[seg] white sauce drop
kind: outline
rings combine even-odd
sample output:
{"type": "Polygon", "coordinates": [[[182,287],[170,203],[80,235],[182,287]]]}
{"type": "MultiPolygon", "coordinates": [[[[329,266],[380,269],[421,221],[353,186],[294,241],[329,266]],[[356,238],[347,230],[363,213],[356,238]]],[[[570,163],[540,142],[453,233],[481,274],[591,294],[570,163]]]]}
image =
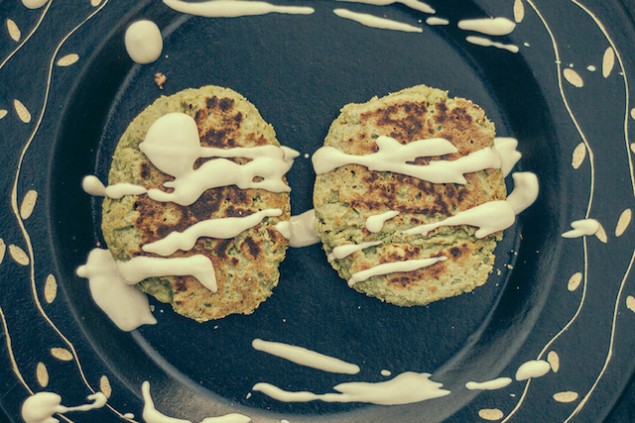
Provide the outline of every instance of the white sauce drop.
{"type": "Polygon", "coordinates": [[[593,219],[583,219],[572,222],[570,225],[573,229],[566,232],[562,234],[562,237],[567,238],[578,238],[578,237],[594,235],[600,228],[600,224],[597,220],[593,219]]]}
{"type": "Polygon", "coordinates": [[[133,23],[127,28],[125,35],[125,46],[129,56],[135,62],[139,64],[147,64],[156,61],[161,55],[163,47],[163,39],[159,28],[154,22],[147,20],[141,20],[133,23]]]}
{"type": "Polygon", "coordinates": [[[75,411],[87,411],[103,407],[106,404],[107,400],[104,394],[100,392],[87,396],[88,400],[93,401],[92,404],[88,404],[72,407],[68,407],[61,404],[62,399],[60,395],[50,392],[38,392],[27,398],[23,404],[21,410],[21,416],[25,423],[54,423],[60,421],[52,416],[57,413],[63,413],[75,411]]]}
{"type": "Polygon", "coordinates": [[[437,17],[430,17],[426,19],[426,24],[433,26],[445,25],[449,25],[450,21],[446,19],[437,17]]]}
{"type": "Polygon", "coordinates": [[[591,72],[595,72],[597,70],[596,66],[592,65],[588,65],[590,66],[587,66],[587,70],[591,72]]]}
{"type": "Polygon", "coordinates": [[[149,189],[148,194],[153,200],[165,202],[171,201],[184,206],[193,204],[206,189],[224,186],[235,185],[242,189],[249,188],[263,189],[273,192],[289,192],[290,189],[283,180],[283,176],[291,167],[294,159],[300,153],[289,148],[268,145],[258,147],[222,149],[201,147],[195,120],[184,113],[169,113],[156,120],[150,128],[144,140],[138,147],[159,170],[176,178],[172,181],[166,182],[164,186],[175,189],[171,194],[157,189],[149,189]],[[195,161],[201,157],[224,157],[206,161],[198,169],[194,169],[195,161]],[[247,163],[242,165],[226,159],[229,157],[241,157],[253,159],[247,163]],[[263,180],[255,181],[255,177],[263,180]]]}
{"type": "Polygon", "coordinates": [[[339,17],[357,22],[365,26],[379,29],[383,29],[407,32],[419,33],[424,32],[422,28],[408,24],[385,18],[378,17],[373,15],[355,12],[345,9],[338,8],[332,11],[339,17]]]}
{"type": "Polygon", "coordinates": [[[376,215],[369,216],[366,220],[365,226],[368,231],[372,233],[377,233],[381,231],[386,221],[391,219],[399,215],[400,211],[389,211],[376,215]]]}
{"type": "MultiPolygon", "coordinates": [[[[156,409],[150,391],[150,384],[148,381],[144,381],[142,385],[142,393],[144,401],[144,406],[142,414],[145,423],[193,423],[189,420],[181,419],[167,416],[156,409]]],[[[252,420],[247,416],[236,413],[232,413],[222,416],[205,418],[199,423],[248,423],[252,420]]]]}
{"type": "Polygon", "coordinates": [[[29,9],[37,9],[42,7],[50,0],[22,0],[22,4],[29,9]]]}
{"type": "Polygon", "coordinates": [[[361,251],[367,248],[374,246],[380,245],[382,241],[371,241],[358,244],[351,244],[338,246],[333,249],[329,256],[329,259],[342,259],[351,255],[356,252],[361,251]]]}
{"type": "Polygon", "coordinates": [[[437,138],[416,141],[406,144],[402,144],[390,137],[380,136],[376,141],[379,152],[363,155],[355,155],[347,154],[330,146],[322,147],[316,151],[312,158],[314,168],[317,174],[322,174],[349,164],[358,164],[375,171],[390,171],[415,177],[435,183],[449,183],[466,184],[464,174],[490,168],[501,168],[501,157],[494,148],[486,148],[471,153],[458,159],[450,161],[442,160],[433,161],[426,165],[417,165],[408,163],[418,157],[427,157],[448,154],[457,152],[457,148],[445,139],[437,138]]]}
{"type": "Polygon", "coordinates": [[[385,377],[388,377],[392,375],[391,371],[384,369],[382,370],[381,370],[380,374],[385,377]]]}
{"type": "Polygon", "coordinates": [[[280,222],[275,225],[276,229],[289,241],[289,246],[294,247],[302,247],[312,245],[318,243],[320,240],[315,230],[315,213],[313,209],[311,209],[297,216],[292,216],[288,222],[286,221],[280,222]]]}
{"type": "Polygon", "coordinates": [[[466,41],[476,45],[487,47],[494,47],[506,50],[513,53],[519,53],[519,47],[513,44],[505,44],[488,39],[488,38],[476,36],[466,36],[466,41]]]}
{"type": "Polygon", "coordinates": [[[532,378],[536,378],[541,377],[547,374],[551,369],[550,365],[547,361],[541,360],[531,360],[522,364],[518,369],[514,378],[518,381],[523,381],[532,378]]]}
{"type": "Polygon", "coordinates": [[[187,251],[194,247],[197,240],[204,237],[219,239],[229,239],[235,237],[244,231],[260,224],[265,217],[273,217],[282,215],[282,210],[278,209],[268,209],[259,211],[245,217],[235,217],[212,219],[201,221],[181,232],[174,231],[163,239],[152,243],[146,244],[141,248],[145,251],[164,256],[168,256],[179,250],[187,251]]]}
{"type": "Polygon", "coordinates": [[[397,262],[381,264],[353,274],[351,278],[347,281],[350,288],[355,284],[376,276],[400,272],[408,272],[431,266],[439,262],[446,260],[446,257],[432,257],[434,258],[409,260],[397,262]]]}
{"type": "Polygon", "coordinates": [[[484,382],[467,382],[465,386],[470,390],[495,390],[503,388],[507,386],[512,383],[512,379],[507,377],[502,377],[484,382]]]}
{"type": "Polygon", "coordinates": [[[426,373],[405,372],[388,381],[375,383],[359,382],[353,382],[336,385],[333,389],[339,393],[317,394],[305,391],[299,392],[289,392],[267,383],[258,383],[251,389],[280,401],[289,402],[305,402],[317,400],[328,402],[360,402],[384,405],[392,405],[413,403],[441,397],[448,395],[450,391],[442,389],[442,384],[430,380],[430,374],[426,373]]]}
{"type": "Polygon", "coordinates": [[[373,5],[380,6],[384,6],[393,4],[398,3],[402,4],[410,8],[424,13],[433,14],[435,13],[435,10],[429,5],[423,2],[416,0],[337,0],[339,1],[368,4],[373,5]]]}
{"type": "Polygon", "coordinates": [[[495,18],[475,19],[462,20],[458,22],[458,28],[465,30],[479,32],[484,34],[497,36],[510,34],[515,29],[516,25],[514,22],[506,18],[500,17],[495,18]]]}
{"type": "Polygon", "coordinates": [[[352,374],[356,374],[360,372],[359,366],[322,354],[301,347],[275,342],[264,341],[259,339],[252,340],[252,347],[257,350],[282,358],[297,364],[333,373],[352,374]]]}
{"type": "Polygon", "coordinates": [[[217,18],[229,18],[245,16],[265,15],[270,13],[293,14],[307,15],[314,13],[314,9],[310,7],[280,6],[273,5],[269,3],[258,1],[226,0],[216,0],[200,2],[186,2],[178,0],[163,0],[164,4],[176,11],[197,16],[217,18]]]}
{"type": "Polygon", "coordinates": [[[89,284],[91,295],[96,303],[119,328],[124,331],[131,331],[145,324],[156,324],[156,320],[151,313],[147,296],[125,282],[118,271],[117,264],[108,250],[95,249],[90,252],[86,265],[81,266],[76,270],[79,276],[89,279],[89,284]]]}
{"type": "Polygon", "coordinates": [[[519,161],[522,156],[522,154],[517,150],[518,142],[515,138],[505,137],[496,137],[494,140],[494,147],[498,152],[501,157],[502,164],[501,167],[501,171],[505,177],[510,173],[515,164],[519,161]]]}
{"type": "Polygon", "coordinates": [[[512,176],[514,183],[514,189],[507,197],[506,201],[513,209],[516,215],[519,214],[534,203],[538,196],[539,192],[539,185],[537,176],[533,173],[529,172],[514,172],[512,176]]]}

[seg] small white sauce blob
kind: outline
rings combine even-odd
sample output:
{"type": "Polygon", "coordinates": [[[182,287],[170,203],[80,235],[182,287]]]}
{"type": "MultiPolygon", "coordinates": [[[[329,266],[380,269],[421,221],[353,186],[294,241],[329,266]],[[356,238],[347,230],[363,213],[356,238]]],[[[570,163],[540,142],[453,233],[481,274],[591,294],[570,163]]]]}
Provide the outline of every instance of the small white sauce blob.
{"type": "Polygon", "coordinates": [[[393,4],[398,3],[402,4],[414,10],[429,14],[434,14],[435,10],[429,5],[425,3],[418,0],[338,0],[338,1],[367,4],[379,6],[385,6],[393,4]]]}
{"type": "Polygon", "coordinates": [[[140,195],[147,192],[146,188],[137,185],[126,183],[119,183],[106,187],[104,185],[95,175],[88,175],[83,178],[82,185],[83,190],[90,195],[95,196],[103,196],[115,199],[118,199],[128,195],[140,195]]]}
{"type": "Polygon", "coordinates": [[[377,276],[400,272],[408,272],[431,266],[439,262],[446,260],[446,257],[440,256],[442,257],[435,257],[424,259],[419,259],[388,263],[384,263],[356,273],[354,273],[348,281],[348,286],[351,287],[357,283],[368,279],[374,276],[377,276]]]}
{"type": "Polygon", "coordinates": [[[178,0],[163,0],[163,3],[172,9],[179,12],[198,16],[216,18],[231,18],[245,16],[265,15],[271,13],[294,14],[308,15],[314,13],[314,9],[310,7],[282,6],[273,5],[269,3],[258,1],[226,0],[216,0],[200,2],[186,2],[178,0]]]}
{"type": "Polygon", "coordinates": [[[351,255],[356,252],[361,251],[367,248],[379,245],[383,242],[380,241],[371,241],[358,244],[348,244],[335,247],[329,255],[329,259],[342,259],[351,255]]]}
{"type": "Polygon", "coordinates": [[[289,392],[267,383],[258,383],[251,389],[280,401],[289,402],[305,402],[319,400],[327,402],[360,402],[387,405],[409,404],[441,397],[448,395],[450,391],[442,389],[443,385],[430,380],[430,374],[426,373],[405,372],[388,381],[374,383],[362,382],[350,382],[337,385],[333,388],[337,393],[317,394],[305,391],[297,392],[289,392]]]}
{"type": "Polygon", "coordinates": [[[179,250],[187,251],[193,248],[197,240],[204,237],[219,239],[229,239],[235,237],[244,231],[254,227],[261,223],[264,218],[280,216],[283,210],[277,209],[268,209],[259,211],[245,217],[234,217],[204,220],[193,225],[182,232],[174,231],[161,240],[146,244],[141,248],[145,251],[164,256],[168,256],[179,250]]]}
{"type": "Polygon", "coordinates": [[[426,19],[426,24],[433,26],[447,25],[451,22],[450,21],[446,19],[437,17],[430,17],[426,19]]]}
{"type": "Polygon", "coordinates": [[[388,377],[392,375],[391,371],[384,369],[382,370],[381,370],[380,374],[385,377],[388,377]]]}
{"type": "Polygon", "coordinates": [[[583,219],[572,222],[570,225],[573,229],[566,232],[562,234],[562,237],[567,238],[578,238],[578,237],[594,235],[600,228],[600,224],[597,220],[593,219],[583,219]]]}
{"type": "Polygon", "coordinates": [[[513,209],[516,215],[519,214],[535,202],[539,193],[539,184],[537,176],[531,172],[514,172],[512,176],[514,183],[514,188],[507,198],[506,201],[513,209]]]}
{"type": "Polygon", "coordinates": [[[88,279],[91,295],[95,302],[122,331],[131,331],[145,324],[156,324],[156,320],[151,313],[146,295],[124,281],[118,270],[116,262],[108,250],[100,249],[94,249],[90,253],[86,264],[77,269],[77,275],[88,279]]]}
{"type": "Polygon", "coordinates": [[[501,377],[492,380],[481,382],[475,382],[471,381],[466,383],[466,388],[470,390],[494,390],[501,389],[507,386],[512,383],[512,379],[508,377],[501,377]]]}
{"type": "Polygon", "coordinates": [[[515,29],[516,25],[514,22],[506,18],[500,17],[495,18],[473,19],[462,20],[458,22],[458,28],[465,30],[479,32],[484,34],[497,36],[510,34],[515,29]]]}
{"type": "Polygon", "coordinates": [[[591,72],[595,72],[597,70],[596,66],[592,65],[588,65],[590,66],[587,66],[587,70],[591,72]]]}
{"type": "Polygon", "coordinates": [[[252,342],[252,347],[257,350],[282,358],[297,364],[333,373],[352,374],[356,374],[360,372],[359,366],[339,359],[309,350],[305,348],[282,343],[265,341],[260,339],[254,339],[252,342]]]}
{"type": "Polygon", "coordinates": [[[75,411],[87,411],[103,407],[107,401],[106,397],[103,393],[98,392],[87,397],[93,403],[72,407],[68,407],[61,404],[62,399],[60,395],[50,392],[38,392],[28,397],[23,404],[21,410],[21,416],[25,423],[55,423],[60,421],[52,416],[57,413],[63,413],[75,411]]]}
{"type": "Polygon", "coordinates": [[[547,361],[541,360],[531,360],[522,364],[518,369],[514,378],[518,381],[522,381],[527,380],[531,378],[536,378],[541,377],[547,374],[551,369],[550,365],[547,361]]]}
{"type": "Polygon", "coordinates": [[[501,171],[505,177],[510,173],[515,164],[519,161],[522,155],[517,149],[518,143],[517,139],[509,137],[496,137],[494,140],[494,147],[498,152],[501,157],[502,164],[501,167],[501,171]]]}
{"type": "Polygon", "coordinates": [[[164,183],[165,187],[174,189],[172,194],[155,188],[148,190],[148,195],[154,200],[162,202],[171,201],[184,206],[192,205],[206,189],[224,186],[235,185],[241,189],[250,188],[263,189],[273,192],[289,192],[291,188],[283,181],[283,176],[291,167],[294,159],[300,153],[289,148],[270,145],[256,147],[223,149],[201,147],[196,123],[192,117],[183,113],[169,113],[156,120],[151,126],[139,148],[158,169],[167,174],[174,176],[174,180],[164,183]],[[201,157],[217,157],[203,163],[198,169],[194,169],[195,161],[201,157]],[[241,165],[225,158],[243,157],[253,160],[241,165]]]}
{"type": "Polygon", "coordinates": [[[475,45],[486,47],[494,47],[506,50],[513,53],[519,53],[519,47],[513,44],[506,44],[499,42],[494,41],[484,37],[474,36],[468,36],[465,40],[475,45]]]}
{"type": "Polygon", "coordinates": [[[431,231],[440,227],[447,226],[455,226],[464,225],[478,227],[475,236],[480,239],[492,234],[508,228],[514,224],[516,215],[511,205],[506,201],[490,201],[466,210],[459,212],[455,215],[434,223],[425,224],[403,231],[403,233],[410,235],[420,235],[425,236],[431,231]]]}
{"type": "Polygon", "coordinates": [[[358,164],[364,166],[373,171],[389,171],[404,174],[435,183],[449,183],[466,184],[465,174],[491,168],[501,168],[501,158],[498,152],[493,148],[484,148],[452,161],[442,160],[433,161],[426,165],[419,165],[408,163],[419,157],[427,157],[448,154],[457,152],[456,147],[446,140],[441,138],[418,140],[404,145],[392,138],[384,136],[379,136],[376,141],[379,152],[363,155],[354,155],[348,154],[329,146],[322,147],[315,152],[312,158],[314,169],[318,175],[349,164],[358,164]]]}
{"type": "Polygon", "coordinates": [[[22,4],[27,8],[32,10],[40,8],[44,6],[49,0],[22,0],[22,4]]]}
{"type": "Polygon", "coordinates": [[[365,26],[380,29],[393,30],[397,31],[419,33],[423,32],[422,28],[401,22],[368,14],[355,12],[345,9],[339,8],[332,11],[339,17],[357,22],[365,26]]]}
{"type": "Polygon", "coordinates": [[[297,216],[291,216],[290,221],[285,221],[277,223],[275,227],[289,242],[289,246],[294,247],[304,247],[318,243],[320,240],[315,230],[315,212],[313,208],[297,216]]]}
{"type": "MultiPolygon", "coordinates": [[[[142,414],[145,423],[193,423],[189,420],[176,418],[168,416],[158,411],[156,408],[150,392],[150,384],[147,380],[142,383],[142,394],[144,401],[144,406],[142,414]]],[[[222,416],[205,418],[199,423],[247,423],[251,422],[251,418],[242,414],[234,413],[233,413],[222,416]]]]}
{"type": "Polygon", "coordinates": [[[388,211],[383,213],[375,215],[370,216],[366,219],[365,226],[368,231],[372,233],[377,233],[381,231],[386,221],[391,219],[399,215],[400,211],[388,211]]]}
{"type": "Polygon", "coordinates": [[[141,20],[133,23],[126,30],[124,39],[126,50],[131,59],[136,63],[141,64],[148,64],[157,60],[161,55],[163,48],[163,41],[160,29],[154,22],[147,20],[141,20]]]}

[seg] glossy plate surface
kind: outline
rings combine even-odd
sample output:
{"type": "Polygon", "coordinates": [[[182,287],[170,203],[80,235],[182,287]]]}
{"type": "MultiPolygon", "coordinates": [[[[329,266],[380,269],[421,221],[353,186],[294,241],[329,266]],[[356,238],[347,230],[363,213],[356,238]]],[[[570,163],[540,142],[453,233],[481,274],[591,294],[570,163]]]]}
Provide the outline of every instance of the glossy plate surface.
{"type": "Polygon", "coordinates": [[[6,19],[0,33],[0,167],[3,200],[0,205],[0,314],[3,326],[0,353],[0,408],[11,421],[20,422],[20,407],[31,391],[59,392],[65,405],[81,404],[90,393],[101,390],[109,395],[108,408],[64,415],[65,422],[125,421],[122,415],[131,411],[141,421],[141,382],[149,380],[157,408],[167,415],[193,420],[233,412],[249,415],[255,422],[332,422],[600,421],[612,413],[617,420],[633,412],[626,399],[620,404],[634,370],[635,288],[631,270],[634,254],[635,232],[630,219],[635,193],[631,144],[635,114],[629,95],[635,70],[633,8],[618,1],[429,1],[449,26],[428,26],[425,15],[400,4],[378,6],[330,1],[291,1],[278,3],[312,6],[316,13],[307,16],[271,15],[228,19],[194,17],[175,12],[159,1],[88,0],[68,2],[54,0],[33,11],[16,2],[0,2],[0,16],[6,19]],[[523,157],[517,168],[537,173],[542,188],[539,199],[506,234],[497,248],[495,269],[486,285],[469,294],[418,308],[398,308],[366,297],[348,288],[330,267],[320,246],[289,250],[274,295],[251,316],[234,316],[200,325],[174,314],[168,306],[152,301],[158,323],[128,334],[118,330],[92,302],[86,281],[73,273],[100,239],[100,203],[80,190],[82,176],[93,173],[105,181],[115,144],[133,117],[159,96],[209,84],[227,86],[245,95],[274,127],[281,142],[301,152],[290,173],[293,215],[310,209],[314,172],[305,155],[318,149],[340,107],[421,83],[444,89],[482,105],[500,135],[517,137],[523,157]],[[247,395],[255,383],[265,381],[292,391],[331,392],[334,385],[349,381],[383,381],[383,368],[397,374],[407,371],[428,372],[453,393],[445,397],[405,406],[279,402],[258,393],[247,395]],[[297,345],[361,365],[360,375],[337,375],[299,366],[251,349],[254,337],[297,345]],[[134,65],[127,55],[122,40],[127,25],[141,18],[154,20],[164,32],[163,56],[151,65],[134,65]],[[458,20],[502,15],[519,23],[511,35],[491,39],[520,47],[519,53],[467,43],[469,32],[456,28],[458,20]],[[489,392],[468,391],[465,382],[513,375],[520,364],[536,358],[549,359],[553,371],[541,378],[489,392]],[[341,8],[373,14],[422,27],[422,34],[369,28],[336,16],[332,9],[341,8]],[[567,240],[560,236],[573,220],[596,218],[603,226],[596,236],[567,240]],[[153,76],[158,70],[168,77],[163,92],[154,84],[153,76]]]}

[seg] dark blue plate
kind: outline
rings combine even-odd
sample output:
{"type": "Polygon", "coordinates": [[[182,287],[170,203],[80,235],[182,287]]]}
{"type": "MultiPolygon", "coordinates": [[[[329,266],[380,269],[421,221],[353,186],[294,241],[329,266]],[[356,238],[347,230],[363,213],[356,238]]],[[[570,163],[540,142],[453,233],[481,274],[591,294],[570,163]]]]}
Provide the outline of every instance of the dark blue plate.
{"type": "MultiPolygon", "coordinates": [[[[67,413],[65,422],[123,422],[122,413],[142,414],[141,383],[150,380],[157,408],[167,415],[194,420],[231,412],[247,414],[256,422],[388,422],[479,421],[498,412],[506,422],[603,421],[618,404],[613,419],[624,421],[633,410],[627,386],[634,373],[635,289],[632,271],[635,235],[630,219],[635,190],[631,145],[635,112],[628,96],[635,70],[633,4],[616,0],[430,1],[449,26],[430,26],[423,23],[428,16],[398,4],[383,7],[331,1],[287,1],[316,8],[312,16],[271,15],[230,19],[210,19],[177,14],[159,1],[89,0],[53,0],[38,10],[28,10],[18,1],[0,3],[0,111],[0,163],[3,200],[0,204],[0,315],[3,326],[0,353],[0,408],[11,422],[20,422],[20,406],[31,392],[57,391],[67,406],[83,403],[88,394],[101,389],[109,395],[108,407],[85,413],[67,413]],[[174,314],[169,307],[153,301],[158,324],[130,333],[120,332],[92,302],[86,282],[73,273],[100,240],[98,203],[80,190],[81,177],[95,173],[104,181],[116,142],[132,118],[160,95],[209,84],[231,87],[246,96],[275,128],[282,143],[309,155],[319,147],[340,106],[422,83],[444,89],[482,105],[496,126],[498,135],[518,137],[523,158],[517,167],[537,173],[542,187],[538,201],[522,215],[498,247],[495,269],[486,285],[469,294],[418,308],[397,308],[354,292],[333,272],[319,246],[289,250],[275,294],[252,315],[199,324],[174,314]],[[429,372],[452,393],[446,397],[404,406],[370,406],[365,404],[281,403],[258,393],[247,395],[255,383],[265,381],[295,391],[330,392],[335,384],[353,380],[382,381],[380,370],[429,372]],[[298,345],[359,364],[363,370],[356,376],[337,375],[299,366],[251,349],[254,337],[298,345]],[[152,65],[133,65],[122,46],[125,27],[139,18],[153,19],[164,32],[164,56],[152,65]],[[469,44],[456,24],[460,19],[503,15],[521,21],[513,34],[496,40],[521,47],[519,53],[469,44]],[[467,391],[464,382],[511,375],[526,360],[549,357],[553,369],[547,376],[489,392],[467,391]],[[423,27],[421,34],[372,29],[334,16],[334,7],[387,17],[423,27]],[[595,218],[604,226],[598,236],[567,240],[561,237],[572,220],[595,218]],[[162,92],[152,81],[157,70],[169,78],[162,92]],[[554,393],[576,392],[572,402],[556,401],[554,393]]],[[[300,155],[289,175],[294,215],[310,208],[314,175],[309,160],[300,155]]]]}

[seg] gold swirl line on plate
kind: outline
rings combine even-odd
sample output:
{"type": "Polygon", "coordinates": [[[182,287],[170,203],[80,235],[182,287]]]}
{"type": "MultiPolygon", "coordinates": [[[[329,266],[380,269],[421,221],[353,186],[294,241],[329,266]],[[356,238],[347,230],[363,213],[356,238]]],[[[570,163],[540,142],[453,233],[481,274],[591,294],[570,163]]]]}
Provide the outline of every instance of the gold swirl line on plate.
{"type": "Polygon", "coordinates": [[[624,137],[631,178],[631,183],[633,190],[633,194],[635,197],[635,180],[633,177],[633,173],[634,169],[630,149],[628,134],[630,104],[630,96],[628,79],[626,70],[623,64],[622,57],[613,40],[610,36],[603,23],[585,6],[577,0],[569,0],[584,11],[592,19],[603,34],[614,52],[619,64],[625,88],[625,108],[623,128],[624,132],[624,137]]]}
{"type": "Polygon", "coordinates": [[[634,250],[626,273],[622,279],[614,306],[611,333],[608,350],[603,366],[596,379],[589,390],[582,399],[574,410],[563,423],[569,422],[573,417],[579,413],[592,395],[600,380],[603,376],[609,364],[613,354],[613,348],[615,336],[618,312],[624,287],[626,283],[629,274],[635,261],[635,250],[634,250]]]}
{"type": "Polygon", "coordinates": [[[29,33],[17,47],[0,63],[0,69],[2,69],[5,64],[24,46],[40,26],[53,2],[53,0],[50,0],[45,7],[40,15],[39,19],[35,26],[31,30],[29,33]]]}
{"type": "Polygon", "coordinates": [[[0,306],[0,317],[5,335],[7,349],[11,363],[12,369],[17,378],[22,384],[27,391],[32,395],[34,392],[29,386],[26,382],[20,370],[13,352],[11,337],[9,331],[8,325],[6,319],[3,309],[0,306]]]}
{"type": "MultiPolygon", "coordinates": [[[[614,305],[610,339],[607,354],[605,358],[603,366],[591,387],[573,411],[567,418],[564,423],[568,422],[579,413],[589,400],[607,369],[613,355],[613,348],[615,339],[617,323],[617,317],[625,284],[630,273],[635,259],[635,250],[634,250],[627,270],[620,284],[620,287],[614,305]]],[[[629,101],[630,103],[628,77],[620,53],[602,22],[585,6],[576,0],[570,0],[577,6],[583,10],[593,20],[604,35],[616,55],[621,70],[625,88],[625,105],[624,134],[632,187],[635,197],[635,181],[633,177],[633,165],[631,155],[629,149],[628,132],[629,114],[629,101]]]]}
{"type": "MultiPolygon", "coordinates": [[[[30,258],[29,270],[32,293],[37,309],[45,320],[54,330],[67,346],[71,352],[82,380],[85,385],[92,393],[96,392],[89,383],[83,371],[82,366],[74,346],[53,322],[49,317],[43,308],[38,296],[35,278],[35,259],[30,236],[19,213],[17,197],[18,183],[24,158],[33,141],[38,131],[46,111],[51,85],[52,76],[55,60],[59,52],[67,40],[79,29],[96,15],[108,4],[109,0],[105,0],[100,6],[91,13],[81,22],[65,35],[57,46],[50,60],[42,109],[39,114],[35,127],[22,150],[18,161],[11,193],[11,207],[26,243],[28,254],[30,258]]],[[[123,417],[123,414],[106,403],[107,408],[120,417],[128,421],[132,421],[123,417]]],[[[63,419],[70,421],[66,418],[63,419]]]]}
{"type": "MultiPolygon", "coordinates": [[[[589,156],[591,183],[586,213],[584,218],[589,218],[594,194],[595,176],[594,155],[586,137],[572,111],[565,94],[563,86],[560,55],[557,41],[546,19],[532,0],[526,0],[537,15],[550,37],[556,61],[558,85],[561,98],[566,109],[570,117],[588,152],[589,156]]],[[[583,288],[580,302],[574,314],[571,318],[555,336],[551,338],[538,354],[537,359],[540,359],[555,341],[572,325],[579,315],[584,305],[586,297],[588,277],[588,259],[587,240],[584,236],[583,241],[584,273],[583,288]]],[[[523,392],[516,405],[502,421],[504,423],[508,421],[521,407],[527,395],[531,382],[530,378],[525,385],[523,392]]]]}

